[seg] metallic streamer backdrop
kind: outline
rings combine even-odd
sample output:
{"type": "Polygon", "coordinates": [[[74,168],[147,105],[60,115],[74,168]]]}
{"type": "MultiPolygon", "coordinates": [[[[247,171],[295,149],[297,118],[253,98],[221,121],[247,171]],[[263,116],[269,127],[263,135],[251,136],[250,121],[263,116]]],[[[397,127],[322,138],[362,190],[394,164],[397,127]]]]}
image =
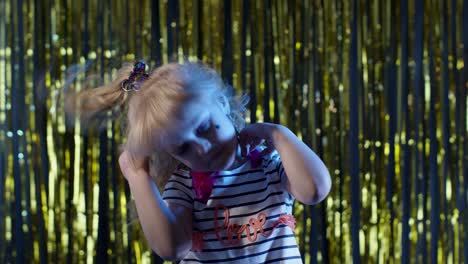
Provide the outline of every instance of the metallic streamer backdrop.
{"type": "MultiPolygon", "coordinates": [[[[464,65],[468,60],[468,0],[358,1],[211,0],[74,1],[70,0],[0,0],[0,263],[83,263],[162,263],[146,244],[138,224],[129,225],[126,203],[131,196],[117,165],[117,148],[122,140],[118,121],[107,121],[98,132],[92,133],[64,114],[63,91],[70,72],[79,73],[82,64],[106,81],[122,62],[145,58],[154,67],[171,60],[200,59],[210,64],[221,72],[223,79],[251,95],[248,122],[279,122],[291,128],[324,159],[332,174],[333,188],[327,200],[316,206],[294,205],[298,221],[297,238],[306,263],[463,263],[468,261],[467,208],[468,171],[467,108],[468,70],[464,65]]],[[[80,73],[73,85],[79,90],[86,73],[80,73]]]]}

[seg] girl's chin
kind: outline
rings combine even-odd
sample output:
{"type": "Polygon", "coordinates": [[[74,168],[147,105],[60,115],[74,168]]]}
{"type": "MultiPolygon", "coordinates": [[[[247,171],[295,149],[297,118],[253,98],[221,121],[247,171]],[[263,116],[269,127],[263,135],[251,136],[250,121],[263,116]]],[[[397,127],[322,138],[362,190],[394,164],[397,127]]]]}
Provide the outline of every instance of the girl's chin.
{"type": "Polygon", "coordinates": [[[235,156],[231,156],[225,163],[220,170],[232,170],[235,165],[235,156]]]}
{"type": "Polygon", "coordinates": [[[229,170],[235,162],[235,156],[233,157],[227,157],[223,156],[225,157],[220,157],[215,160],[206,166],[202,167],[198,167],[194,166],[191,168],[196,171],[205,171],[209,172],[218,171],[229,170]]]}
{"type": "Polygon", "coordinates": [[[219,157],[214,161],[213,168],[212,170],[215,171],[220,171],[233,169],[232,168],[235,163],[236,157],[235,152],[228,155],[223,155],[219,157]]]}
{"type": "Polygon", "coordinates": [[[238,152],[233,152],[227,159],[223,166],[222,170],[232,170],[240,166],[241,161],[242,161],[240,156],[238,160],[237,153],[238,152]]]}
{"type": "Polygon", "coordinates": [[[212,162],[207,166],[202,169],[201,167],[200,170],[195,170],[198,171],[218,171],[231,170],[235,168],[238,165],[236,161],[237,153],[237,151],[231,151],[230,153],[222,152],[221,150],[221,154],[214,158],[212,162]]]}

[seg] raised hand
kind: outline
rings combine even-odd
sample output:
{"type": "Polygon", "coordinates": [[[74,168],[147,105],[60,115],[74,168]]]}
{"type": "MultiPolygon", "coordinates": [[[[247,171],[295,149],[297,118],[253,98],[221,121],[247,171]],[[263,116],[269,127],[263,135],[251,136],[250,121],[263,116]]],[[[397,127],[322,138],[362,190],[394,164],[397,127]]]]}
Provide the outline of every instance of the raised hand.
{"type": "Polygon", "coordinates": [[[131,154],[127,151],[125,151],[120,155],[119,160],[119,164],[122,172],[127,181],[138,175],[149,175],[149,161],[148,157],[137,157],[131,154]]]}
{"type": "Polygon", "coordinates": [[[261,155],[267,154],[271,152],[275,149],[273,138],[273,132],[277,129],[279,125],[270,123],[256,123],[247,125],[244,129],[240,131],[239,138],[239,142],[241,146],[241,152],[244,157],[250,152],[259,146],[265,146],[265,149],[262,150],[261,155]]]}

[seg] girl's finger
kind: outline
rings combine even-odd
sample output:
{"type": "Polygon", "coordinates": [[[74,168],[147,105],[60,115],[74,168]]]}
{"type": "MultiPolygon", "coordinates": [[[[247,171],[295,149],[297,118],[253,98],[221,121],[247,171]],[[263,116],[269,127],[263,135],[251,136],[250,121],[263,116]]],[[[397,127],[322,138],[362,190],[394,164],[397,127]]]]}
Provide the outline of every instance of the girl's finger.
{"type": "Polygon", "coordinates": [[[122,173],[127,180],[134,175],[135,175],[141,170],[147,173],[149,173],[149,161],[147,157],[136,157],[132,155],[126,151],[125,151],[120,155],[119,160],[119,165],[121,169],[122,173]]]}
{"type": "Polygon", "coordinates": [[[267,147],[262,151],[262,155],[265,155],[270,153],[275,150],[274,145],[271,141],[265,140],[263,145],[267,147]]]}
{"type": "Polygon", "coordinates": [[[130,174],[132,170],[132,166],[129,155],[127,152],[124,152],[120,155],[119,160],[119,165],[123,175],[127,180],[130,174]]]}
{"type": "Polygon", "coordinates": [[[241,147],[241,154],[243,157],[248,156],[246,155],[250,152],[251,146],[250,148],[250,144],[246,144],[242,146],[241,147]]]}
{"type": "Polygon", "coordinates": [[[255,137],[251,139],[250,142],[249,141],[251,147],[254,148],[260,145],[261,145],[264,140],[260,138],[256,137],[255,137]]]}
{"type": "Polygon", "coordinates": [[[246,156],[250,151],[252,147],[253,146],[250,138],[246,132],[244,131],[240,133],[239,138],[239,143],[241,147],[241,154],[242,156],[246,156]]]}
{"type": "Polygon", "coordinates": [[[264,150],[263,149],[261,153],[262,157],[264,155],[271,154],[269,153],[273,152],[274,148],[270,146],[267,146],[264,150]]]}

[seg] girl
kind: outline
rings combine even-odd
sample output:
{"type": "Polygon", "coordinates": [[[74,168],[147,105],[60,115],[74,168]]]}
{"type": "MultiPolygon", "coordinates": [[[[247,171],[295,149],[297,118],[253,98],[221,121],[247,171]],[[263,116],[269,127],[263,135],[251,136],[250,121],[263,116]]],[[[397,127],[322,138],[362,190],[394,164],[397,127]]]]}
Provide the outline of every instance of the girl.
{"type": "Polygon", "coordinates": [[[117,78],[110,84],[78,94],[79,110],[84,118],[88,119],[103,111],[127,105],[127,140],[119,160],[121,171],[128,182],[135,201],[138,217],[146,238],[154,251],[164,259],[179,260],[183,263],[215,262],[232,263],[265,263],[270,262],[301,263],[301,258],[294,235],[294,219],[291,213],[294,199],[308,205],[320,202],[325,198],[332,186],[329,172],[319,157],[287,128],[278,124],[260,123],[244,126],[242,115],[246,101],[234,96],[231,87],[225,85],[214,70],[200,63],[166,64],[147,74],[144,62],[138,62],[132,67],[124,67],[117,78]],[[157,185],[164,190],[161,196],[157,185]]]}

